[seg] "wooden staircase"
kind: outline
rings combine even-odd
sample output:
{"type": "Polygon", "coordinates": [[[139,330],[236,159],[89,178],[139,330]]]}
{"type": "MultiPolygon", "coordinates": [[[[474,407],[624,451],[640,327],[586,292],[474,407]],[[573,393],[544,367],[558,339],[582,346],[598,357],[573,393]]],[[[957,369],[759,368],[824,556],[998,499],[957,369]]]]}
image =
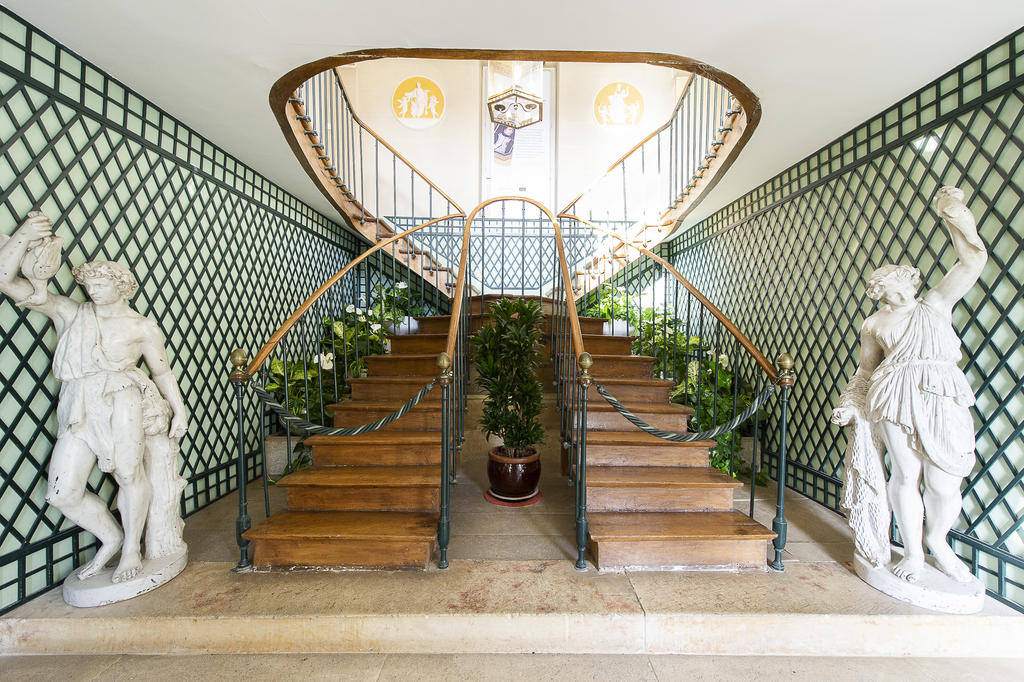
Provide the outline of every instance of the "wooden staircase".
{"type": "MultiPolygon", "coordinates": [[[[259,568],[310,567],[333,568],[426,568],[435,547],[441,477],[441,391],[437,387],[406,415],[377,431],[356,436],[312,436],[304,441],[313,448],[313,465],[282,478],[277,484],[288,492],[286,510],[253,527],[244,536],[254,544],[254,565],[259,568]]],[[[331,406],[335,426],[350,427],[376,421],[396,410],[438,374],[437,357],[446,345],[448,317],[420,318],[429,333],[390,336],[391,355],[367,357],[368,377],[350,379],[351,400],[331,406]]]]}
{"type": "MultiPolygon", "coordinates": [[[[441,476],[441,391],[435,389],[404,417],[375,432],[354,436],[313,436],[304,441],[313,449],[313,466],[288,475],[277,483],[287,491],[287,509],[252,528],[244,536],[254,544],[254,563],[257,567],[426,568],[435,547],[441,476]]],[[[600,569],[644,568],[649,570],[678,568],[765,569],[766,544],[775,534],[733,508],[733,491],[741,484],[707,465],[712,440],[678,444],[653,437],[635,428],[591,387],[588,394],[587,486],[590,553],[600,569]]],[[[335,426],[355,426],[378,420],[395,410],[438,374],[436,357],[445,347],[450,317],[418,317],[419,334],[390,336],[391,355],[367,357],[368,376],[350,379],[351,400],[332,406],[335,426]]],[[[652,378],[655,358],[631,355],[632,337],[603,335],[604,318],[580,318],[585,346],[594,358],[593,375],[635,414],[657,428],[685,433],[691,409],[668,402],[674,382],[652,378]]],[[[482,314],[470,315],[473,332],[482,324],[482,314]]],[[[550,365],[541,368],[541,380],[550,386],[550,365]]],[[[563,449],[562,471],[569,474],[569,457],[563,449]]],[[[544,337],[551,337],[550,318],[544,319],[544,337]]]]}
{"type": "MultiPolygon", "coordinates": [[[[742,484],[727,475],[709,467],[709,448],[715,446],[713,440],[676,443],[654,437],[634,427],[591,386],[588,392],[587,476],[588,544],[592,558],[600,569],[766,569],[767,544],[776,534],[733,508],[733,491],[742,484]]],[[[582,318],[584,346],[594,357],[594,380],[603,385],[632,412],[655,428],[685,433],[692,409],[668,402],[674,382],[652,378],[655,358],[631,355],[632,337],[602,335],[603,320],[582,318]]],[[[562,469],[568,473],[569,461],[566,453],[562,469]]]]}

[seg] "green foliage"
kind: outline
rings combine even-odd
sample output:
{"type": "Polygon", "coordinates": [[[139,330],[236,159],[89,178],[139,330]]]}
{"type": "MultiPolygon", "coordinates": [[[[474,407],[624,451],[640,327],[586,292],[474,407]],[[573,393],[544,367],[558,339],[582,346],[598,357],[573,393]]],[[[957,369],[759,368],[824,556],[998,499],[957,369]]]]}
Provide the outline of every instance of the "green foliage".
{"type": "Polygon", "coordinates": [[[597,290],[589,294],[578,310],[580,315],[627,321],[633,338],[632,354],[656,358],[654,372],[659,375],[670,376],[678,367],[680,354],[688,355],[699,346],[700,339],[696,337],[686,338],[681,321],[661,307],[643,307],[642,301],[633,299],[624,287],[616,287],[610,284],[604,284],[597,290]]]}
{"type": "MultiPolygon", "coordinates": [[[[748,407],[754,399],[752,388],[732,371],[727,355],[719,353],[699,337],[686,335],[686,323],[660,307],[643,307],[642,302],[631,297],[625,288],[604,284],[580,303],[580,315],[627,321],[634,338],[632,350],[634,354],[656,357],[654,374],[681,380],[671,394],[671,401],[692,407],[695,411],[688,426],[692,432],[708,430],[728,421],[748,407]]],[[[750,464],[738,458],[742,437],[738,431],[746,428],[743,424],[738,429],[719,435],[710,457],[710,466],[730,474],[730,459],[733,463],[733,475],[750,475],[750,464]]],[[[757,484],[767,484],[767,475],[759,471],[757,484]]]]}
{"type": "MultiPolygon", "coordinates": [[[[698,357],[686,362],[684,378],[673,391],[670,399],[674,402],[692,407],[694,412],[690,419],[690,430],[695,432],[708,430],[727,422],[751,405],[754,397],[751,387],[734,374],[729,365],[728,355],[723,354],[716,356],[713,350],[706,350],[704,358],[698,357]]],[[[732,460],[735,473],[749,473],[749,465],[738,457],[742,436],[734,430],[723,433],[716,438],[717,444],[712,451],[710,461],[711,466],[729,474],[730,460],[732,460]]]]}
{"type": "Polygon", "coordinates": [[[522,457],[527,455],[527,447],[544,442],[545,432],[538,418],[543,408],[542,386],[535,376],[540,354],[538,343],[541,335],[540,324],[543,316],[539,302],[523,299],[503,299],[491,304],[489,312],[490,322],[482,327],[472,338],[473,361],[478,373],[478,384],[486,392],[480,424],[487,436],[495,434],[502,438],[507,456],[522,457]]]}
{"type": "Polygon", "coordinates": [[[351,303],[334,318],[325,317],[322,321],[322,329],[319,344],[321,352],[310,358],[289,362],[287,368],[281,358],[272,358],[268,370],[269,374],[266,389],[293,414],[315,424],[327,425],[332,417],[325,406],[338,402],[349,389],[345,378],[361,376],[367,369],[366,356],[386,354],[388,329],[398,325],[405,317],[423,312],[421,307],[410,300],[408,284],[400,282],[393,286],[375,285],[369,308],[363,309],[351,303]]]}

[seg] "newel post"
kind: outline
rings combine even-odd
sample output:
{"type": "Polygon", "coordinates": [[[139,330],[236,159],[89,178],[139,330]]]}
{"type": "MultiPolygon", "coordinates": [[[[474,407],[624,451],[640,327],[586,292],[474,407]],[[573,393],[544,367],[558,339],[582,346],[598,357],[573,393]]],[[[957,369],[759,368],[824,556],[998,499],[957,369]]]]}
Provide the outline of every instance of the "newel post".
{"type": "Polygon", "coordinates": [[[773,542],[775,557],[771,565],[774,570],[781,571],[785,569],[782,560],[782,553],[786,543],[787,524],[784,513],[785,499],[785,487],[787,475],[787,438],[788,404],[791,389],[795,383],[794,360],[788,353],[782,353],[777,360],[777,365],[779,372],[778,384],[781,389],[780,437],[778,459],[777,484],[778,482],[776,513],[772,527],[777,536],[773,542]]]}
{"type": "Polygon", "coordinates": [[[442,391],[442,450],[440,496],[440,510],[437,529],[438,544],[440,555],[438,563],[438,569],[446,569],[449,565],[447,554],[450,538],[450,482],[451,460],[454,455],[454,446],[451,432],[453,412],[453,406],[451,398],[451,387],[453,375],[451,358],[443,351],[438,357],[437,364],[441,371],[437,379],[442,391]]]}
{"type": "Polygon", "coordinates": [[[586,564],[584,556],[587,544],[588,530],[588,522],[586,516],[586,458],[588,389],[593,382],[593,378],[589,371],[593,364],[592,356],[586,352],[582,352],[579,357],[578,363],[581,369],[578,375],[579,409],[579,427],[577,442],[576,500],[577,504],[576,515],[576,523],[578,558],[575,565],[577,569],[586,570],[586,564]]]}
{"type": "Polygon", "coordinates": [[[236,475],[238,487],[239,509],[236,524],[236,539],[240,552],[240,559],[233,571],[237,572],[250,570],[252,565],[248,555],[249,542],[243,535],[251,526],[251,520],[247,512],[246,481],[246,451],[244,398],[250,377],[244,368],[248,361],[248,356],[242,349],[235,349],[230,356],[230,361],[233,367],[229,379],[234,389],[237,403],[237,435],[238,455],[236,465],[236,475]]]}

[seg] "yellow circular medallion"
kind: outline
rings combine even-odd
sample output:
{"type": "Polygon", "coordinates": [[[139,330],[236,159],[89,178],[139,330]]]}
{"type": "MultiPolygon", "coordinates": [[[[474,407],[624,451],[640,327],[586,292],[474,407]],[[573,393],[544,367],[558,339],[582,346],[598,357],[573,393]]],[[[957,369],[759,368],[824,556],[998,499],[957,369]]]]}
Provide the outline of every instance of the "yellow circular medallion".
{"type": "Polygon", "coordinates": [[[393,95],[393,111],[400,122],[408,127],[416,129],[428,128],[434,125],[442,118],[445,107],[445,97],[440,87],[431,79],[421,76],[413,76],[402,81],[396,88],[393,95]]]}
{"type": "Polygon", "coordinates": [[[594,114],[597,121],[600,125],[635,125],[641,121],[644,111],[644,102],[640,91],[633,85],[623,82],[613,82],[605,86],[597,93],[594,103],[594,114]]]}

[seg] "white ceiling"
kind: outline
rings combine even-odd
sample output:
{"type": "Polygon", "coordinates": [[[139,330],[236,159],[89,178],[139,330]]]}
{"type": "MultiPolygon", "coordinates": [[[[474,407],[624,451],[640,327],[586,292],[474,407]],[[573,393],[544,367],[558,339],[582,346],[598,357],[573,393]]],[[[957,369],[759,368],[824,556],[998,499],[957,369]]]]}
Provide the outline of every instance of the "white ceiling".
{"type": "Polygon", "coordinates": [[[1020,0],[984,0],[972,4],[947,0],[745,0],[690,2],[683,0],[576,1],[522,0],[513,6],[478,0],[368,2],[244,0],[3,0],[10,9],[122,81],[291,192],[330,215],[335,214],[294,159],[266,102],[271,85],[292,68],[330,54],[373,48],[411,47],[639,51],[672,53],[704,61],[740,78],[762,100],[763,120],[735,164],[687,223],[709,214],[1023,25],[1024,3],[1020,0]]]}

